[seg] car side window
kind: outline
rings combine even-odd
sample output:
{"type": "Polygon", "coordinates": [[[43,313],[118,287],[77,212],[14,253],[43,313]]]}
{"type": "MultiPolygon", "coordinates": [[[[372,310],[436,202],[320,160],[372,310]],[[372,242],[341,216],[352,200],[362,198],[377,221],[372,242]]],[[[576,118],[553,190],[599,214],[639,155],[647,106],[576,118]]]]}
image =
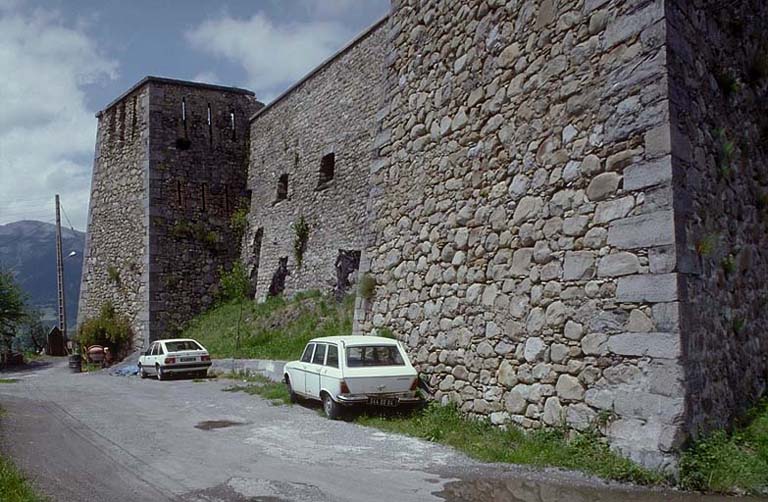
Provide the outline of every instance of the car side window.
{"type": "Polygon", "coordinates": [[[158,343],[157,346],[158,348],[157,353],[158,355],[162,355],[166,353],[162,343],[158,343]]]}
{"type": "Polygon", "coordinates": [[[327,350],[327,354],[326,361],[325,365],[330,367],[339,368],[338,357],[338,350],[337,346],[333,345],[329,345],[327,350]]]}
{"type": "Polygon", "coordinates": [[[312,359],[313,352],[315,344],[310,343],[306,347],[301,359],[302,362],[310,362],[312,359]]]}
{"type": "Polygon", "coordinates": [[[150,355],[157,355],[157,349],[158,345],[157,344],[153,344],[151,350],[150,355]]]}
{"type": "Polygon", "coordinates": [[[326,351],[327,345],[323,344],[317,344],[316,348],[312,362],[314,364],[322,365],[324,362],[326,351]]]}

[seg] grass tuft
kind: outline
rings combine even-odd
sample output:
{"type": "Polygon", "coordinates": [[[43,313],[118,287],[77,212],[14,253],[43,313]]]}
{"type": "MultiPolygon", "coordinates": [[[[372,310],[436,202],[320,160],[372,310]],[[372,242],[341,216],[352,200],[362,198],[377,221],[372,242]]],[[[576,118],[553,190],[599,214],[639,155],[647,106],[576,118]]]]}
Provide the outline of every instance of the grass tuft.
{"type": "Polygon", "coordinates": [[[354,297],[350,296],[340,303],[316,291],[299,295],[289,301],[276,296],[260,304],[248,300],[234,301],[217,306],[192,320],[181,336],[196,339],[206,347],[213,358],[246,358],[284,360],[291,360],[299,358],[307,342],[314,337],[351,335],[353,317],[354,297]],[[239,341],[237,334],[238,318],[240,327],[239,341]]]}
{"type": "Polygon", "coordinates": [[[18,380],[16,379],[0,378],[0,384],[9,384],[18,382],[18,380]]]}
{"type": "Polygon", "coordinates": [[[764,399],[751,410],[745,419],[745,423],[730,434],[723,430],[715,431],[693,443],[682,455],[680,461],[680,484],[684,489],[722,493],[768,495],[768,399],[764,399]]]}
{"type": "Polygon", "coordinates": [[[398,415],[390,416],[364,415],[356,419],[358,423],[390,432],[403,434],[454,447],[472,457],[485,462],[498,462],[531,465],[541,467],[550,466],[576,470],[610,479],[647,485],[667,483],[667,478],[661,473],[647,470],[616,454],[595,433],[571,434],[559,429],[547,429],[531,432],[525,432],[514,426],[510,426],[505,430],[484,421],[463,417],[455,406],[443,406],[433,402],[422,410],[410,415],[398,415]]]}
{"type": "MultiPolygon", "coordinates": [[[[26,479],[6,457],[0,451],[0,499],[4,502],[42,502],[48,499],[37,494],[26,479]]],[[[0,417],[4,415],[4,410],[0,407],[0,417]]]]}
{"type": "Polygon", "coordinates": [[[275,405],[291,404],[290,399],[290,395],[286,385],[281,382],[275,382],[260,374],[249,374],[243,375],[233,374],[228,376],[234,379],[242,380],[248,384],[242,385],[236,384],[230,387],[223,389],[226,392],[244,392],[251,395],[257,395],[268,400],[275,405]]]}

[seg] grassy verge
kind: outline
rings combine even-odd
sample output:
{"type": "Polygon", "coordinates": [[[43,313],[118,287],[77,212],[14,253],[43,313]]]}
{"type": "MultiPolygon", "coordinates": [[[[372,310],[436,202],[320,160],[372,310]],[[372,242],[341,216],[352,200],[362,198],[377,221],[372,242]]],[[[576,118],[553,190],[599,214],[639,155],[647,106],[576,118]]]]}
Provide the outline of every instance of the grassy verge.
{"type": "Polygon", "coordinates": [[[0,378],[0,384],[8,384],[15,383],[19,380],[15,379],[0,378]]]}
{"type": "Polygon", "coordinates": [[[257,395],[268,400],[277,405],[290,404],[290,396],[285,384],[281,382],[274,382],[262,375],[256,374],[247,374],[245,375],[228,375],[232,378],[241,380],[244,384],[236,384],[230,387],[223,389],[226,392],[245,392],[251,395],[257,395]]]}
{"type": "Polygon", "coordinates": [[[730,433],[723,431],[717,431],[695,442],[682,454],[680,462],[680,484],[684,489],[727,493],[768,495],[768,399],[764,399],[749,412],[742,422],[730,433]]]}
{"type": "MultiPolygon", "coordinates": [[[[33,489],[25,478],[5,456],[0,451],[0,499],[4,502],[41,502],[47,499],[38,495],[33,489]]],[[[0,408],[0,419],[3,414],[2,408],[0,408]]]]}
{"type": "Polygon", "coordinates": [[[645,469],[614,453],[594,434],[579,434],[569,437],[563,430],[551,429],[533,432],[525,432],[515,426],[503,430],[486,422],[463,417],[455,407],[431,403],[426,408],[411,415],[380,416],[364,415],[355,419],[358,423],[386,431],[399,433],[451,446],[480,461],[558,467],[580,471],[609,479],[647,485],[654,484],[664,484],[667,480],[663,474],[645,469]]]}
{"type": "Polygon", "coordinates": [[[285,360],[297,359],[301,354],[308,340],[319,336],[350,335],[352,326],[354,298],[350,297],[339,303],[316,292],[301,294],[290,300],[277,297],[260,304],[251,301],[233,302],[220,305],[193,319],[183,332],[182,336],[196,339],[206,347],[214,358],[228,357],[285,360]]]}

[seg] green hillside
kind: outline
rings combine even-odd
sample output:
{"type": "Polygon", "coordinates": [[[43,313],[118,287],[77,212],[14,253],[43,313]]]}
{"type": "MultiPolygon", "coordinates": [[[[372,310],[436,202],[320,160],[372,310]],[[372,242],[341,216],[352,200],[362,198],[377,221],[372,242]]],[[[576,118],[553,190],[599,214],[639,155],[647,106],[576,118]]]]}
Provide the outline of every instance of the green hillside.
{"type": "Polygon", "coordinates": [[[350,335],[352,328],[354,297],[350,296],[340,303],[317,292],[309,292],[288,300],[281,298],[270,298],[266,303],[258,304],[250,300],[222,304],[193,319],[185,329],[182,336],[196,339],[206,347],[214,358],[242,358],[288,360],[297,359],[310,338],[325,336],[350,335]]]}

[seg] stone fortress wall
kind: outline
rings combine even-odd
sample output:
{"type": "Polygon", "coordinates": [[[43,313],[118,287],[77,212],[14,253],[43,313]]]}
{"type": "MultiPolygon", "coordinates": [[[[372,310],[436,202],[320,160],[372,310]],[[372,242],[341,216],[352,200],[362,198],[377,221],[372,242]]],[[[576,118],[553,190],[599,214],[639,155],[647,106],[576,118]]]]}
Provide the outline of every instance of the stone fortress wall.
{"type": "Polygon", "coordinates": [[[768,269],[768,116],[768,3],[758,0],[734,2],[667,2],[669,90],[676,243],[675,250],[679,284],[679,314],[686,393],[686,430],[694,434],[728,425],[765,391],[768,372],[768,288],[765,277],[768,269]]]}
{"type": "Polygon", "coordinates": [[[213,304],[222,269],[229,269],[239,256],[239,242],[231,223],[232,213],[241,208],[247,208],[250,202],[246,187],[249,137],[248,118],[261,106],[250,91],[227,88],[182,85],[159,82],[153,85],[150,116],[150,235],[149,256],[150,324],[153,337],[170,337],[180,332],[187,321],[213,304]]]}
{"type": "Polygon", "coordinates": [[[238,247],[229,224],[231,213],[249,203],[246,188],[248,131],[247,118],[261,106],[249,91],[148,76],[99,113],[99,120],[78,322],[97,315],[102,305],[109,301],[132,321],[137,348],[156,338],[173,336],[185,321],[212,303],[220,267],[229,268],[238,256],[238,247]]]}
{"type": "Polygon", "coordinates": [[[137,342],[142,341],[148,334],[147,248],[148,244],[147,189],[149,118],[149,88],[145,86],[133,90],[97,114],[98,123],[81,286],[79,302],[78,322],[98,315],[102,305],[110,301],[117,312],[127,316],[131,323],[137,342]]]}
{"type": "MultiPolygon", "coordinates": [[[[351,288],[357,266],[377,284],[372,295],[357,295],[354,332],[368,334],[391,330],[406,346],[419,370],[428,375],[440,401],[455,402],[468,414],[529,428],[566,425],[580,431],[596,427],[624,454],[649,467],[670,467],[687,438],[729,422],[766,389],[765,289],[768,189],[765,168],[768,124],[758,111],[765,107],[766,78],[753,61],[765,51],[766,4],[747,0],[726,11],[712,3],[675,0],[457,0],[429,1],[393,0],[392,13],[261,111],[248,94],[216,88],[217,95],[172,86],[141,94],[138,146],[114,152],[106,114],[100,121],[83,298],[118,297],[102,269],[128,241],[117,263],[136,293],[121,305],[145,332],[155,325],[170,333],[210,302],[219,266],[231,264],[239,248],[258,299],[310,289],[351,288]],[[235,140],[225,141],[226,126],[211,134],[199,118],[207,103],[256,112],[249,126],[237,119],[235,140]],[[233,242],[224,221],[231,210],[227,188],[245,188],[246,160],[251,204],[243,242],[233,242]],[[186,95],[195,125],[186,130],[187,150],[180,152],[179,100],[186,95]],[[296,223],[304,217],[309,229],[301,267],[295,257],[296,223]],[[129,231],[116,234],[113,210],[126,212],[129,231]],[[183,222],[204,223],[202,231],[183,222]]],[[[95,312],[93,300],[81,301],[81,312],[95,312]]]]}
{"type": "Polygon", "coordinates": [[[278,290],[288,295],[307,289],[335,290],[341,295],[354,282],[365,235],[365,208],[368,189],[368,173],[381,78],[385,39],[385,21],[377,23],[255,116],[251,123],[251,143],[248,185],[252,192],[249,228],[243,251],[257,299],[262,300],[278,290]],[[297,262],[294,246],[296,239],[296,226],[303,217],[309,229],[301,266],[297,262]]]}

